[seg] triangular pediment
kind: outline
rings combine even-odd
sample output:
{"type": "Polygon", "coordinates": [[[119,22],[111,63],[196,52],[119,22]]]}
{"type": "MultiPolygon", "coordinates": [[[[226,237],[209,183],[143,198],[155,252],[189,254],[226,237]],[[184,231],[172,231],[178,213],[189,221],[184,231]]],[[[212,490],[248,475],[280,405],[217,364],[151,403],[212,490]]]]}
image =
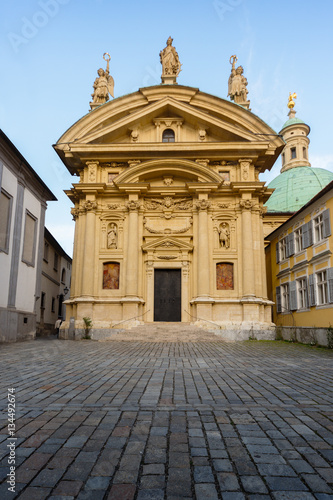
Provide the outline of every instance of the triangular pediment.
{"type": "Polygon", "coordinates": [[[182,120],[182,127],[192,128],[196,133],[193,138],[188,134],[183,134],[185,141],[180,138],[179,142],[194,142],[194,137],[199,141],[198,130],[205,130],[207,133],[207,138],[216,142],[226,142],[253,141],[253,135],[247,130],[224,119],[223,116],[213,116],[195,107],[188,103],[181,102],[169,96],[165,96],[158,101],[150,103],[145,106],[117,119],[110,120],[106,119],[104,123],[100,123],[82,138],[85,144],[94,144],[118,142],[131,142],[131,131],[139,131],[138,143],[142,140],[146,142],[157,142],[155,134],[147,134],[147,128],[151,128],[155,130],[157,124],[154,122],[163,119],[176,122],[182,120]],[[141,139],[139,134],[144,135],[141,139]],[[186,140],[189,136],[191,140],[186,140]]]}
{"type": "Polygon", "coordinates": [[[154,240],[142,246],[142,250],[145,252],[152,251],[161,251],[165,250],[169,251],[185,251],[189,252],[193,251],[193,245],[190,244],[184,241],[182,241],[176,238],[170,237],[161,237],[154,240]]]}

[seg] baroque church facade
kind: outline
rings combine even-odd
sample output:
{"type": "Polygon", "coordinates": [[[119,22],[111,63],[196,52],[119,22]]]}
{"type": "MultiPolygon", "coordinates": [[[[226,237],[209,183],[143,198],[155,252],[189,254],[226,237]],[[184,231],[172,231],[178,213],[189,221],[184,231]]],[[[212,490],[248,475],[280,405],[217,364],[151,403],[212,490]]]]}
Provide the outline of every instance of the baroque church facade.
{"type": "Polygon", "coordinates": [[[130,328],[146,322],[190,322],[205,328],[220,327],[225,339],[247,339],[250,332],[255,332],[257,339],[274,337],[271,319],[272,304],[267,295],[264,243],[264,205],[272,192],[259,178],[259,174],[272,167],[284,147],[284,141],[265,123],[250,111],[242,68],[235,68],[235,56],[231,57],[232,67],[229,83],[229,95],[234,102],[205,93],[196,88],[178,85],[177,78],[180,68],[178,55],[169,39],[166,47],[160,54],[162,66],[162,83],[112,100],[108,98],[113,82],[109,74],[108,59],[106,72],[100,69],[95,83],[91,111],[64,133],[54,147],[71,174],[79,177],[67,194],[74,204],[72,211],[75,227],[71,296],[66,302],[67,316],[61,331],[62,338],[77,338],[83,332],[85,316],[92,319],[92,338],[106,338],[117,328],[130,328]]]}

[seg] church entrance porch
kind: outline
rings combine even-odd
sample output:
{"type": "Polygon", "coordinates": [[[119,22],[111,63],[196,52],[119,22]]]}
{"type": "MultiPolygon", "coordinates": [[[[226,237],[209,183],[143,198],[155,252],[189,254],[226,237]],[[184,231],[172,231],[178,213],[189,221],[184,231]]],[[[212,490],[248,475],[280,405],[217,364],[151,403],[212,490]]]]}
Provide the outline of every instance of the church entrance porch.
{"type": "Polygon", "coordinates": [[[181,269],[154,269],[154,322],[181,322],[181,269]]]}

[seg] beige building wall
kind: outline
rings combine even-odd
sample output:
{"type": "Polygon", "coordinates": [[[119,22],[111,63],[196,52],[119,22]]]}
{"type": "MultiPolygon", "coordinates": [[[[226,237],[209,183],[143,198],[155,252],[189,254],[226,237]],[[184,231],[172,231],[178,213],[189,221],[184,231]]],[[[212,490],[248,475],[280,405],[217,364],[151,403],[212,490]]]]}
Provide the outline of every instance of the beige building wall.
{"type": "Polygon", "coordinates": [[[174,85],[160,85],[139,90],[135,93],[104,104],[81,119],[61,137],[55,148],[71,173],[78,175],[79,179],[67,193],[75,205],[71,212],[76,221],[71,296],[66,302],[67,314],[62,333],[64,337],[80,335],[83,328],[83,317],[91,317],[93,324],[92,335],[107,335],[116,327],[129,328],[144,322],[163,321],[164,313],[170,308],[170,321],[192,322],[206,328],[221,327],[225,336],[231,338],[247,338],[253,329],[264,336],[271,326],[271,302],[267,297],[264,250],[263,205],[270,194],[258,174],[272,167],[284,144],[267,125],[246,109],[224,100],[202,93],[196,89],[174,85]],[[164,142],[165,135],[169,135],[173,136],[171,142],[164,142]]]}

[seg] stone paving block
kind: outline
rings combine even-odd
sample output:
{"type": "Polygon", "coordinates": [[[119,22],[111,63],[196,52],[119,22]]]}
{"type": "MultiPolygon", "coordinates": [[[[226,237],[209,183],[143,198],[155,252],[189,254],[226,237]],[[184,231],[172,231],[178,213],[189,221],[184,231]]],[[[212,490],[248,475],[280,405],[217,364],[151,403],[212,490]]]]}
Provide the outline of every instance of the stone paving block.
{"type": "Polygon", "coordinates": [[[329,468],[321,468],[317,467],[316,470],[324,479],[325,481],[329,483],[333,483],[333,468],[327,469],[329,468]]]}
{"type": "Polygon", "coordinates": [[[265,480],[267,484],[272,491],[288,491],[292,492],[301,491],[307,491],[308,489],[299,478],[279,477],[267,476],[266,475],[265,480]]]}
{"type": "Polygon", "coordinates": [[[216,460],[217,459],[213,460],[213,466],[215,470],[215,471],[224,472],[232,472],[233,468],[232,463],[228,460],[222,460],[224,459],[216,460]]]}
{"type": "Polygon", "coordinates": [[[222,495],[222,499],[225,500],[245,500],[245,496],[243,493],[237,492],[223,492],[222,495]]]}
{"type": "Polygon", "coordinates": [[[66,469],[43,469],[35,478],[32,482],[30,486],[47,487],[53,488],[64,474],[66,469]]]}
{"type": "Polygon", "coordinates": [[[195,483],[210,483],[214,482],[214,478],[212,470],[210,466],[195,466],[194,469],[194,479],[195,483]]]}
{"type": "Polygon", "coordinates": [[[136,486],[131,484],[114,484],[111,488],[108,498],[108,500],[133,500],[136,490],[136,486]]]}
{"type": "Polygon", "coordinates": [[[165,473],[165,465],[163,464],[149,464],[143,466],[143,470],[142,474],[145,475],[151,475],[149,474],[156,475],[164,475],[165,473]]]}
{"type": "Polygon", "coordinates": [[[315,492],[330,493],[331,493],[333,497],[333,489],[328,485],[326,481],[316,474],[302,474],[302,477],[305,482],[310,489],[310,490],[315,492]]]}
{"type": "Polygon", "coordinates": [[[43,500],[48,497],[49,493],[51,492],[51,488],[28,487],[25,491],[20,494],[20,499],[25,500],[43,500]]]}
{"type": "Polygon", "coordinates": [[[281,491],[277,492],[273,492],[271,497],[275,500],[315,500],[316,497],[311,493],[307,492],[289,491],[281,491]]]}
{"type": "Polygon", "coordinates": [[[148,475],[146,476],[142,476],[141,478],[140,485],[140,489],[163,489],[165,486],[165,476],[163,475],[148,475]]]}
{"type": "Polygon", "coordinates": [[[82,481],[74,480],[73,481],[69,480],[62,480],[57,486],[55,490],[53,492],[54,495],[76,496],[79,492],[82,486],[83,486],[83,482],[82,481]]]}
{"type": "Polygon", "coordinates": [[[218,494],[215,485],[210,483],[206,484],[202,483],[204,484],[196,484],[195,487],[196,500],[218,500],[218,494]]]}
{"type": "Polygon", "coordinates": [[[258,476],[243,476],[240,478],[241,482],[244,489],[247,493],[268,493],[268,491],[262,479],[258,476]]]}
{"type": "Polygon", "coordinates": [[[111,476],[98,476],[94,477],[89,477],[85,484],[85,490],[105,490],[108,488],[111,478],[111,476]]]}
{"type": "Polygon", "coordinates": [[[89,475],[92,468],[92,464],[90,463],[82,462],[78,463],[74,462],[67,471],[64,476],[64,480],[72,481],[77,479],[78,480],[83,482],[86,481],[86,480],[89,475]]]}
{"type": "Polygon", "coordinates": [[[217,473],[217,477],[221,491],[223,492],[236,491],[240,490],[240,485],[237,477],[236,474],[232,473],[228,473],[220,472],[222,473],[217,473]]]}
{"type": "Polygon", "coordinates": [[[24,462],[24,467],[27,469],[35,469],[39,470],[49,461],[52,456],[51,454],[47,454],[35,452],[24,462]]]}
{"type": "Polygon", "coordinates": [[[164,490],[162,489],[142,489],[144,490],[139,490],[137,498],[137,500],[164,500],[164,490]]]}

